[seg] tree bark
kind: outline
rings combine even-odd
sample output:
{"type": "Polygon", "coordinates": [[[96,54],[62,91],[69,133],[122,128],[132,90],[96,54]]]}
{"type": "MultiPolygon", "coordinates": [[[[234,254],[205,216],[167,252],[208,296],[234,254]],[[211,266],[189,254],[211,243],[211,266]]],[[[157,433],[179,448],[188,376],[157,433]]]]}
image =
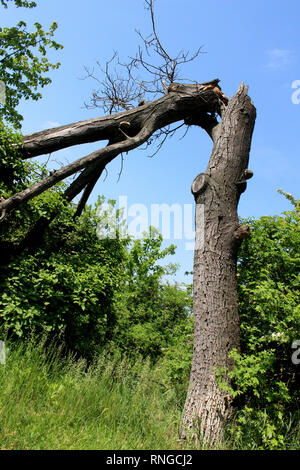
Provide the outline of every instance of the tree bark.
{"type": "Polygon", "coordinates": [[[220,97],[214,90],[206,90],[207,85],[198,84],[190,85],[172,83],[165,96],[153,102],[132,109],[127,111],[99,118],[95,118],[47,130],[23,137],[23,146],[20,151],[24,159],[30,158],[82,143],[93,142],[97,140],[109,140],[109,145],[77,160],[53,172],[42,180],[5,200],[0,199],[0,223],[11,212],[64,179],[82,170],[83,175],[86,180],[86,186],[93,187],[94,173],[90,171],[91,167],[104,167],[121,153],[130,151],[145,143],[158,130],[178,121],[187,119],[191,115],[195,113],[204,116],[208,113],[213,114],[220,111],[220,97]]]}
{"type": "MultiPolygon", "coordinates": [[[[239,349],[240,335],[236,276],[237,252],[242,240],[249,235],[249,227],[239,226],[237,208],[240,195],[246,188],[246,179],[252,176],[252,172],[247,171],[251,141],[256,115],[256,110],[247,94],[247,87],[241,84],[237,93],[231,98],[219,124],[209,122],[206,129],[214,143],[212,154],[205,173],[197,176],[192,185],[192,191],[196,204],[196,234],[194,258],[194,348],[190,382],[183,415],[181,431],[183,438],[190,432],[196,437],[200,435],[202,440],[210,446],[222,440],[224,424],[232,412],[231,397],[219,388],[216,378],[216,370],[222,367],[230,369],[233,365],[228,356],[233,347],[239,349]]],[[[205,122],[198,122],[205,129],[205,122]]]]}
{"type": "Polygon", "coordinates": [[[126,111],[113,114],[106,116],[90,119],[69,124],[50,129],[24,136],[23,141],[24,145],[21,151],[24,159],[30,158],[52,152],[72,146],[80,144],[104,140],[113,141],[121,141],[120,137],[124,139],[122,132],[122,123],[129,124],[126,128],[126,133],[132,137],[137,135],[155,115],[155,122],[153,122],[153,132],[168,125],[184,119],[190,114],[197,113],[217,112],[219,108],[219,103],[218,96],[211,90],[206,91],[207,87],[200,84],[189,85],[172,83],[170,86],[167,94],[159,99],[131,109],[126,111]]]}

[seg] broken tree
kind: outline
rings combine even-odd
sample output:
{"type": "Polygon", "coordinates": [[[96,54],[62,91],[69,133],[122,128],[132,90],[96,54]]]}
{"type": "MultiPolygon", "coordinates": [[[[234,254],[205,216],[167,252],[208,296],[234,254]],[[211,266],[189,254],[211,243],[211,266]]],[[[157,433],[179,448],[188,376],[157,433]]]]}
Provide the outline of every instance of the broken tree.
{"type": "Polygon", "coordinates": [[[247,87],[241,84],[237,93],[228,101],[218,85],[218,79],[208,83],[190,85],[171,83],[165,96],[153,102],[143,104],[123,112],[79,122],[25,136],[21,151],[24,159],[30,158],[81,143],[108,140],[108,145],[52,173],[34,185],[1,202],[1,221],[18,207],[72,174],[81,172],[65,191],[66,200],[70,201],[83,190],[83,196],[79,204],[82,210],[87,198],[106,165],[119,154],[129,151],[148,141],[155,132],[182,119],[188,125],[196,125],[205,129],[213,141],[213,149],[206,172],[197,176],[191,186],[196,204],[196,239],[194,261],[194,350],[189,389],[186,401],[182,423],[182,437],[190,430],[195,433],[200,424],[200,433],[206,442],[214,443],[222,439],[223,425],[231,411],[231,398],[219,388],[216,379],[216,370],[221,367],[233,367],[227,355],[232,348],[239,348],[240,335],[236,278],[237,251],[242,240],[249,235],[248,227],[239,225],[237,211],[240,196],[246,187],[246,181],[253,173],[247,168],[252,134],[256,115],[255,108],[247,94],[247,87]],[[204,224],[200,222],[200,213],[204,213],[204,224]],[[216,117],[216,112],[222,117],[219,123],[216,117]]]}
{"type": "Polygon", "coordinates": [[[192,185],[192,191],[196,204],[196,236],[194,258],[194,350],[188,395],[186,401],[182,424],[182,434],[185,435],[187,429],[195,429],[198,424],[203,441],[212,443],[220,441],[223,433],[223,425],[230,416],[231,410],[231,397],[219,388],[216,378],[217,371],[224,367],[229,370],[233,365],[228,357],[229,352],[234,348],[239,349],[240,336],[236,274],[238,249],[243,239],[249,236],[249,229],[247,225],[239,225],[237,207],[241,193],[246,189],[246,181],[253,173],[247,168],[248,164],[251,141],[256,115],[256,110],[247,94],[247,87],[241,84],[237,93],[230,101],[219,124],[209,122],[206,128],[212,138],[214,146],[206,171],[196,177],[192,185]]]}
{"type": "MultiPolygon", "coordinates": [[[[145,4],[151,15],[152,34],[145,38],[138,33],[144,45],[128,63],[120,63],[115,53],[104,69],[98,64],[105,77],[100,83],[100,93],[94,92],[91,100],[93,108],[100,105],[108,115],[62,126],[25,136],[20,151],[24,160],[79,144],[104,140],[109,142],[106,146],[51,173],[32,186],[6,199],[0,196],[0,223],[9,219],[9,214],[25,203],[72,175],[77,175],[64,192],[65,201],[69,202],[82,193],[75,215],[80,216],[91,193],[106,166],[117,156],[159,138],[162,143],[182,125],[195,125],[204,129],[213,141],[213,150],[205,173],[199,174],[191,185],[196,204],[196,234],[194,260],[194,349],[189,388],[184,410],[181,428],[182,438],[191,433],[197,436],[199,431],[203,441],[212,444],[221,441],[225,423],[232,411],[232,399],[218,387],[216,372],[221,368],[229,370],[233,365],[227,356],[233,347],[239,349],[240,335],[236,275],[237,253],[242,240],[250,235],[248,225],[239,225],[237,210],[239,199],[253,173],[247,168],[256,111],[247,93],[247,87],[242,83],[234,96],[229,100],[221,90],[218,79],[203,83],[184,84],[180,82],[179,66],[196,59],[201,51],[201,47],[192,55],[182,51],[175,57],[171,57],[163,46],[157,34],[154,18],[154,0],[145,0],[145,4]],[[115,59],[127,76],[123,80],[122,75],[111,75],[110,67],[115,59]],[[149,75],[146,79],[139,79],[141,69],[149,75]],[[148,62],[152,52],[157,59],[155,63],[148,62]],[[169,127],[178,122],[183,122],[177,128],[169,127]],[[162,98],[152,100],[162,93],[162,98]]],[[[0,243],[0,262],[7,263],[10,256],[42,242],[44,232],[56,215],[55,211],[47,217],[41,217],[28,232],[18,247],[8,247],[5,241],[0,243]]],[[[95,78],[91,72],[87,71],[89,77],[95,78]]]]}

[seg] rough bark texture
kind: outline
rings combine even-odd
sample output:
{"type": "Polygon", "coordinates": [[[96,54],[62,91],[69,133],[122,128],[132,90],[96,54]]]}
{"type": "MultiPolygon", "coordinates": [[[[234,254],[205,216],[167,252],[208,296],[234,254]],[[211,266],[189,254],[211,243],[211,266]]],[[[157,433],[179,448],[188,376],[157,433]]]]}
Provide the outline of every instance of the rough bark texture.
{"type": "Polygon", "coordinates": [[[90,119],[46,130],[25,136],[23,140],[24,146],[22,151],[24,159],[52,152],[75,145],[103,140],[116,141],[124,140],[124,136],[121,131],[122,127],[122,122],[126,127],[126,133],[132,137],[137,135],[147,124],[150,119],[153,127],[152,132],[165,126],[184,119],[190,114],[195,113],[217,112],[219,107],[219,101],[217,95],[211,90],[206,91],[202,84],[189,85],[172,83],[170,86],[167,94],[158,100],[131,109],[123,112],[117,113],[102,117],[90,119]],[[153,116],[155,116],[155,120],[153,123],[153,116]]]}
{"type": "Polygon", "coordinates": [[[197,176],[192,185],[192,189],[196,204],[196,237],[194,260],[194,349],[189,388],[182,421],[182,437],[190,431],[197,436],[199,432],[205,443],[214,444],[222,439],[223,425],[231,411],[231,401],[229,396],[219,389],[216,379],[215,370],[221,367],[233,367],[227,355],[233,347],[239,349],[240,329],[239,324],[236,273],[237,251],[242,239],[250,234],[247,226],[239,227],[237,212],[237,207],[240,195],[246,188],[246,179],[253,175],[247,169],[251,140],[256,114],[255,108],[247,94],[247,88],[242,83],[237,93],[232,97],[217,126],[211,126],[209,122],[207,132],[213,137],[214,146],[206,172],[197,176]],[[204,207],[204,218],[197,216],[204,207]]]}

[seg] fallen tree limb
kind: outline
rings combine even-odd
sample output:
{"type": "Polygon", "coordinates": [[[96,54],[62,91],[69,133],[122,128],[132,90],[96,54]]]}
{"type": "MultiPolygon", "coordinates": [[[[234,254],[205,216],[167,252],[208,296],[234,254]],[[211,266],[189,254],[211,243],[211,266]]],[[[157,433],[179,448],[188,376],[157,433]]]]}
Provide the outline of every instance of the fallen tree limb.
{"type": "MultiPolygon", "coordinates": [[[[124,112],[99,118],[95,118],[43,131],[24,137],[21,151],[24,159],[33,157],[81,143],[92,142],[98,140],[110,140],[108,145],[55,171],[37,183],[1,202],[1,222],[7,214],[26,202],[34,198],[64,179],[80,171],[84,170],[66,192],[67,199],[72,201],[72,194],[78,194],[78,190],[86,189],[81,206],[96,183],[94,169],[103,168],[120,153],[127,152],[145,143],[156,131],[177,121],[184,120],[188,124],[193,122],[194,116],[203,117],[201,126],[205,128],[205,116],[210,116],[216,126],[215,112],[221,114],[222,104],[224,107],[223,94],[216,93],[219,88],[215,84],[219,80],[214,80],[214,90],[207,89],[207,84],[201,84],[189,85],[172,83],[164,97],[151,103],[147,103],[143,105],[124,112]]],[[[207,132],[211,134],[210,129],[206,128],[207,132]]],[[[100,176],[102,171],[98,171],[100,176]]]]}
{"type": "Polygon", "coordinates": [[[176,122],[182,120],[195,113],[202,114],[219,112],[220,105],[218,97],[214,91],[204,91],[206,87],[201,84],[192,85],[176,84],[171,84],[169,91],[166,95],[155,101],[131,109],[126,111],[102,117],[90,119],[46,130],[25,136],[23,139],[24,144],[21,150],[24,159],[42,155],[72,146],[84,143],[88,143],[103,140],[119,140],[122,135],[120,131],[122,121],[130,124],[128,131],[130,136],[137,135],[147,122],[150,116],[154,113],[159,117],[153,130],[154,131],[176,122]],[[174,85],[178,85],[177,89],[174,85]]]}

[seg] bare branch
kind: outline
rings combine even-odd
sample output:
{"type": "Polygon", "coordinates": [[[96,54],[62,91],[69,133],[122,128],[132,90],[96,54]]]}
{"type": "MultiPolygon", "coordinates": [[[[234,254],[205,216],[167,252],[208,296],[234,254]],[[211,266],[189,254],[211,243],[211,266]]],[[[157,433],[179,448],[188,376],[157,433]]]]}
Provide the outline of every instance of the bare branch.
{"type": "Polygon", "coordinates": [[[97,151],[93,152],[87,156],[77,160],[74,162],[52,173],[41,181],[26,189],[1,202],[1,217],[2,219],[11,211],[16,209],[21,205],[37,196],[64,179],[80,170],[89,166],[95,162],[104,164],[104,166],[122,152],[131,150],[142,144],[151,136],[155,129],[155,115],[153,115],[137,135],[120,142],[115,143],[97,151]]]}
{"type": "Polygon", "coordinates": [[[92,178],[86,186],[82,196],[77,206],[76,213],[75,211],[74,218],[75,218],[80,216],[84,209],[90,195],[93,190],[95,185],[102,174],[103,168],[100,167],[95,173],[92,178]]]}
{"type": "Polygon", "coordinates": [[[124,163],[124,157],[122,153],[121,154],[121,165],[120,170],[118,175],[118,179],[117,181],[119,182],[123,169],[124,163]]]}
{"type": "Polygon", "coordinates": [[[98,61],[96,62],[101,74],[105,78],[99,79],[94,73],[94,69],[90,70],[85,66],[86,76],[83,78],[91,78],[99,84],[99,88],[93,91],[91,98],[89,103],[85,103],[85,107],[88,109],[98,108],[99,107],[103,109],[105,113],[110,113],[129,109],[133,107],[136,100],[138,100],[140,96],[140,86],[135,82],[134,78],[131,74],[131,69],[130,65],[126,65],[126,70],[123,65],[121,66],[117,52],[114,52],[113,56],[106,62],[104,69],[98,61]],[[120,72],[121,68],[123,73],[120,72]]]}
{"type": "Polygon", "coordinates": [[[93,178],[94,174],[99,172],[101,173],[105,168],[105,164],[96,162],[94,164],[89,166],[83,170],[80,174],[70,185],[66,190],[64,194],[65,199],[70,202],[88,185],[93,178]]]}
{"type": "Polygon", "coordinates": [[[207,116],[213,117],[225,99],[218,84],[219,80],[214,80],[203,84],[188,85],[174,83],[169,86],[167,95],[151,103],[146,103],[125,112],[99,118],[95,118],[43,131],[24,137],[21,150],[24,159],[40,155],[81,143],[92,142],[98,140],[109,140],[109,145],[106,147],[50,173],[51,174],[31,187],[5,200],[0,200],[0,221],[4,219],[5,215],[27,201],[42,193],[62,180],[84,170],[70,186],[66,192],[67,199],[72,201],[72,194],[77,194],[88,186],[93,178],[91,167],[95,165],[92,170],[105,165],[122,152],[126,152],[147,142],[147,147],[157,139],[161,139],[156,150],[159,150],[168,137],[176,132],[183,124],[174,128],[169,128],[170,124],[181,121],[188,125],[194,124],[198,125],[208,119],[207,116]]]}
{"type": "Polygon", "coordinates": [[[123,109],[129,110],[143,100],[157,97],[164,93],[164,89],[161,84],[163,80],[167,82],[167,87],[176,81],[182,81],[180,66],[192,61],[196,59],[202,52],[202,47],[200,47],[192,54],[183,50],[179,52],[172,58],[163,45],[157,33],[154,10],[154,0],[145,0],[145,7],[150,13],[152,32],[148,37],[144,37],[140,31],[136,31],[142,43],[134,57],[129,57],[127,62],[121,61],[120,60],[116,51],[103,67],[97,60],[97,65],[103,78],[98,78],[94,72],[85,67],[87,74],[85,78],[92,78],[99,84],[99,88],[94,90],[89,103],[84,103],[87,108],[101,107],[105,113],[117,112],[123,109]]]}

